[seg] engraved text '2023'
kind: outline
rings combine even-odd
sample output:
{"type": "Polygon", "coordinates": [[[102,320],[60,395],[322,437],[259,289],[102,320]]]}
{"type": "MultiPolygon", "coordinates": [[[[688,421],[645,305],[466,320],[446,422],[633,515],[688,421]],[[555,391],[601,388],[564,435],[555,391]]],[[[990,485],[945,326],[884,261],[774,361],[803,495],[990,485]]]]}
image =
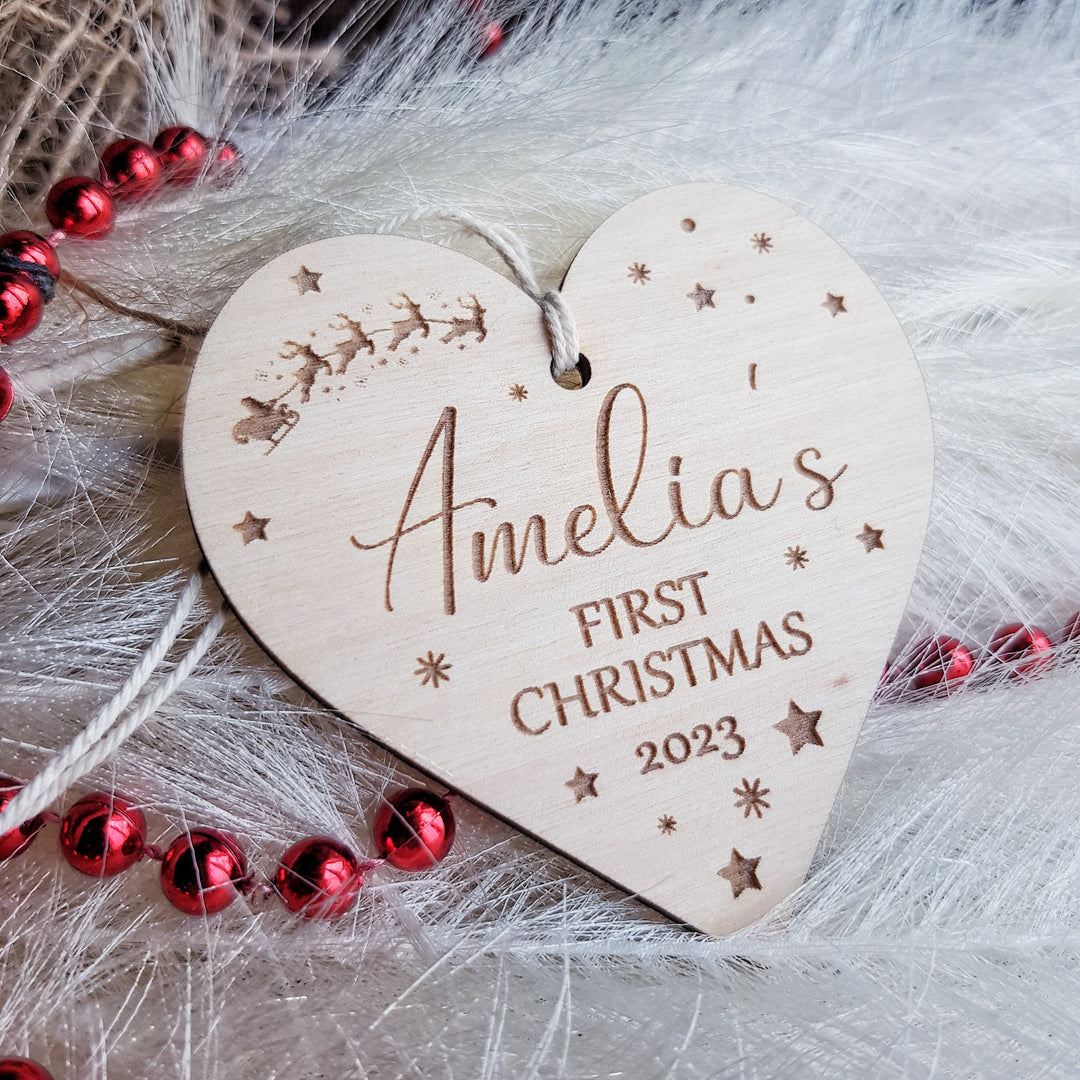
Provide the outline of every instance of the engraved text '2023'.
{"type": "MultiPolygon", "coordinates": [[[[531,537],[535,556],[542,565],[555,566],[571,555],[590,559],[603,554],[616,540],[636,548],[649,548],[663,543],[677,528],[695,530],[715,521],[736,519],[746,508],[764,513],[778,502],[784,478],[776,478],[767,499],[760,498],[748,467],[727,467],[718,472],[710,484],[707,513],[697,522],[687,518],[679,476],[683,458],[676,456],[669,458],[669,473],[674,478],[666,485],[670,519],[660,534],[644,538],[626,520],[637,493],[645,461],[648,432],[647,406],[644,395],[634,384],[622,383],[609,390],[599,410],[596,431],[596,463],[601,509],[589,503],[576,506],[568,512],[563,529],[563,548],[557,555],[550,552],[548,522],[540,513],[528,516],[519,545],[513,522],[500,522],[488,536],[481,530],[472,535],[472,574],[477,581],[487,581],[494,572],[498,550],[501,545],[505,572],[517,574],[524,565],[531,537]],[[626,392],[637,397],[639,430],[637,462],[625,495],[619,496],[614,487],[611,452],[612,413],[618,397],[626,392]],[[605,538],[589,546],[585,544],[604,515],[610,529],[605,538]]],[[[349,540],[362,552],[388,546],[384,594],[385,610],[392,611],[392,582],[401,539],[437,523],[442,562],[442,597],[445,614],[455,614],[455,515],[469,507],[479,505],[496,508],[497,500],[486,495],[455,503],[454,483],[457,409],[448,405],[442,412],[423,451],[392,534],[369,544],[352,535],[349,540]],[[408,525],[411,506],[439,440],[442,444],[441,506],[438,512],[408,525]]],[[[815,447],[804,448],[793,456],[794,471],[815,484],[804,500],[808,510],[825,510],[833,500],[835,483],[847,468],[845,464],[831,475],[812,468],[805,460],[819,461],[823,455],[815,447]]]]}

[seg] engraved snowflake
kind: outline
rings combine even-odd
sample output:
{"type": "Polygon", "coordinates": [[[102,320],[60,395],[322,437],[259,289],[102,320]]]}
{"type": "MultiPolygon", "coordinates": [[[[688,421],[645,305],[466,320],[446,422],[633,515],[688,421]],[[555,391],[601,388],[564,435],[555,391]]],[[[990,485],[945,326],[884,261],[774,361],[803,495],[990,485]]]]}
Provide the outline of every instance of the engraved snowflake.
{"type": "Polygon", "coordinates": [[[751,241],[752,244],[758,253],[768,253],[772,247],[772,240],[763,232],[752,235],[751,241]]]}
{"type": "Polygon", "coordinates": [[[739,797],[738,801],[734,804],[736,808],[744,808],[744,817],[749,818],[751,811],[756,812],[758,818],[762,818],[762,808],[767,809],[771,808],[769,803],[763,797],[769,793],[770,789],[760,788],[761,778],[756,778],[752,785],[743,777],[742,782],[742,788],[735,788],[731,790],[739,797]]]}
{"type": "Polygon", "coordinates": [[[430,650],[425,658],[416,657],[417,662],[420,666],[413,674],[422,675],[421,686],[426,685],[430,682],[436,689],[439,685],[440,679],[448,682],[450,678],[448,671],[453,665],[445,661],[445,653],[440,653],[437,658],[430,650]]]}
{"type": "Polygon", "coordinates": [[[650,272],[644,264],[635,262],[628,267],[628,278],[634,283],[646,283],[649,279],[650,272]]]}
{"type": "Polygon", "coordinates": [[[785,556],[785,561],[795,570],[805,568],[809,560],[807,551],[800,546],[788,547],[785,556]]]}
{"type": "Polygon", "coordinates": [[[509,396],[516,401],[520,402],[527,398],[527,389],[522,384],[513,384],[509,390],[509,396]]]}
{"type": "Polygon", "coordinates": [[[661,833],[665,835],[669,835],[676,831],[677,823],[675,819],[669,815],[664,815],[658,819],[658,828],[661,833]]]}

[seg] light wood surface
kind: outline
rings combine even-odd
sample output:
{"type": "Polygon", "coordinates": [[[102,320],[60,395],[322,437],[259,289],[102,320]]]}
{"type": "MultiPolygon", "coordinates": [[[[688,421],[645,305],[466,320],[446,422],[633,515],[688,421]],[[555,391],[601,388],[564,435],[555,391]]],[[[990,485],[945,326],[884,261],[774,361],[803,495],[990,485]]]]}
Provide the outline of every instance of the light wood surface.
{"type": "Polygon", "coordinates": [[[622,209],[586,241],[563,286],[592,369],[588,385],[571,391],[553,383],[538,308],[502,275],[451,251],[399,237],[343,237],[302,247],[261,268],[229,301],[208,336],[192,376],[184,425],[184,471],[193,520],[216,577],[242,620],[286,670],[364,730],[441,780],[666,912],[709,934],[727,934],[767,912],[803,881],[903,609],[925,530],[933,472],[929,412],[919,373],[899,326],[866,275],[820,230],[781,204],[743,189],[701,184],[659,191],[622,209]]]}

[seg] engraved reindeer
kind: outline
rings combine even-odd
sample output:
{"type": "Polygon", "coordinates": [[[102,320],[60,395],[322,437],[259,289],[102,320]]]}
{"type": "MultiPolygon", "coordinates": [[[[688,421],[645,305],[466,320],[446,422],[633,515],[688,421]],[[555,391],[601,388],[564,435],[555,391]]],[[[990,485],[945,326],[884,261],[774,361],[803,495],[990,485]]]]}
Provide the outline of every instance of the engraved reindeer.
{"type": "Polygon", "coordinates": [[[319,372],[324,371],[328,374],[333,374],[332,365],[322,356],[314,352],[310,345],[298,343],[290,340],[282,344],[292,351],[278,353],[282,359],[290,359],[300,357],[304,359],[304,364],[293,373],[296,383],[301,388],[300,403],[309,403],[311,390],[319,372]]]}
{"type": "Polygon", "coordinates": [[[391,306],[399,310],[406,310],[410,313],[407,319],[392,321],[391,326],[394,336],[387,349],[395,351],[398,345],[415,331],[420,330],[422,337],[427,338],[430,332],[430,325],[428,321],[423,315],[419,305],[414,302],[404,293],[400,293],[403,303],[399,304],[391,302],[391,306]]]}
{"type": "Polygon", "coordinates": [[[251,441],[267,441],[269,445],[266,451],[267,455],[279,444],[300,419],[300,415],[286,404],[275,399],[267,402],[249,396],[241,399],[241,403],[248,409],[249,415],[234,424],[231,433],[235,441],[241,444],[246,444],[251,441]]]}
{"type": "Polygon", "coordinates": [[[452,317],[449,331],[439,340],[443,343],[447,343],[452,340],[470,333],[475,333],[477,342],[483,341],[486,336],[486,329],[484,321],[484,316],[486,312],[474,294],[469,294],[472,302],[467,304],[460,296],[457,302],[463,308],[472,313],[467,318],[456,316],[452,317]]]}
{"type": "Polygon", "coordinates": [[[330,328],[336,330],[348,330],[350,334],[349,338],[336,344],[333,351],[340,359],[336,374],[343,375],[359,351],[366,349],[370,355],[374,355],[375,349],[375,342],[362,328],[360,322],[351,319],[343,313],[337,313],[341,323],[329,323],[330,328]]]}

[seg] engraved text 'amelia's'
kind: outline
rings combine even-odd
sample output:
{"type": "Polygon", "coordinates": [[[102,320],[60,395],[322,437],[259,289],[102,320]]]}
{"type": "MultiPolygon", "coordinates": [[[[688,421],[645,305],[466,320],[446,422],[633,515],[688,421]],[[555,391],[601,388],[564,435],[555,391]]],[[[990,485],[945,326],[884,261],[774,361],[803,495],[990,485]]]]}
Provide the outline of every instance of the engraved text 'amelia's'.
{"type": "MultiPolygon", "coordinates": [[[[472,572],[477,581],[487,581],[494,570],[498,550],[501,546],[505,571],[517,575],[524,565],[531,537],[534,554],[541,565],[555,566],[571,555],[584,558],[600,556],[616,541],[640,548],[658,546],[678,528],[694,530],[717,520],[732,520],[748,509],[761,513],[775,506],[784,482],[777,477],[766,498],[757,492],[748,467],[730,467],[717,472],[709,488],[709,510],[701,520],[691,521],[684,510],[680,474],[682,458],[674,455],[668,462],[671,479],[666,488],[671,518],[658,536],[639,536],[626,520],[638,489],[645,461],[648,431],[648,415],[644,395],[634,384],[622,383],[609,390],[599,410],[596,431],[596,462],[601,508],[586,503],[573,507],[564,521],[562,551],[550,552],[548,520],[538,513],[527,518],[519,545],[514,525],[507,520],[497,525],[489,537],[481,530],[472,535],[472,572]],[[611,453],[612,412],[617,398],[625,393],[637,397],[639,433],[637,462],[626,492],[620,496],[614,486],[611,453]],[[603,516],[607,522],[606,536],[591,539],[603,516]]],[[[384,594],[385,610],[392,611],[392,581],[401,539],[429,526],[437,526],[442,560],[442,591],[444,612],[455,614],[454,515],[473,505],[498,506],[494,498],[482,496],[455,503],[455,452],[457,409],[448,405],[442,412],[425,447],[407,493],[393,533],[371,544],[351,536],[352,545],[365,552],[388,546],[384,594]],[[408,523],[412,503],[440,439],[442,443],[441,509],[417,522],[408,523]]],[[[820,450],[808,446],[794,455],[794,471],[815,484],[804,500],[809,510],[823,510],[832,503],[836,482],[848,466],[843,465],[831,475],[813,469],[806,459],[816,462],[822,457],[820,450]]]]}

